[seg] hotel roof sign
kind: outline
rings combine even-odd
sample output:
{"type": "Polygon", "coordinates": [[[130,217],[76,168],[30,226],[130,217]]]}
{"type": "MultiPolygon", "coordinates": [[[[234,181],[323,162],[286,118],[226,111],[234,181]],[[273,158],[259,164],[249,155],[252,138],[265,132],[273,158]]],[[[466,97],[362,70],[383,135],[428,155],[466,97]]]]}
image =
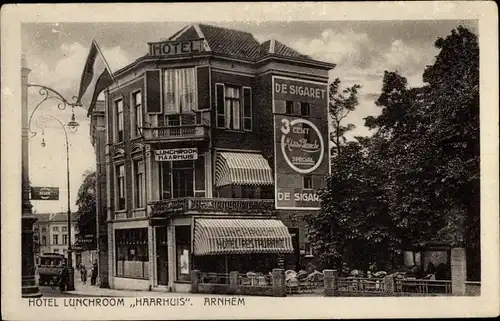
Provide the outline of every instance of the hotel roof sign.
{"type": "Polygon", "coordinates": [[[195,40],[173,41],[169,41],[149,43],[149,56],[169,56],[185,54],[199,53],[204,51],[204,39],[193,39],[195,40]]]}

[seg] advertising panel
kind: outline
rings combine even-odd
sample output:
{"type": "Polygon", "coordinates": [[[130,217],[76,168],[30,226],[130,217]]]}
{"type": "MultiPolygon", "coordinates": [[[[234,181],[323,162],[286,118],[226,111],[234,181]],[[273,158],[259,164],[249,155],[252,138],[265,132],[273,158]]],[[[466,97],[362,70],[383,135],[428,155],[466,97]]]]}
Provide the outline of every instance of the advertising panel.
{"type": "Polygon", "coordinates": [[[301,209],[308,210],[320,208],[320,199],[318,191],[325,187],[325,176],[329,171],[329,145],[327,84],[306,81],[279,77],[273,77],[273,99],[275,146],[275,197],[277,209],[301,209]]]}
{"type": "Polygon", "coordinates": [[[31,200],[59,200],[59,188],[57,187],[31,187],[31,200]]]}

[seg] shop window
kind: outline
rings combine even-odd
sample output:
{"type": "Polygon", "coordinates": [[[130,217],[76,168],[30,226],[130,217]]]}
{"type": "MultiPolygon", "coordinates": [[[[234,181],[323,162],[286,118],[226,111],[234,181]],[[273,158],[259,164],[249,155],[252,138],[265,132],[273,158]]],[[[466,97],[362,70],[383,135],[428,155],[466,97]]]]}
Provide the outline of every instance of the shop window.
{"type": "Polygon", "coordinates": [[[125,208],[125,167],[123,164],[119,164],[121,165],[116,166],[116,209],[119,210],[124,210],[125,208]]]}
{"type": "Polygon", "coordinates": [[[141,91],[137,91],[132,93],[131,98],[131,104],[133,109],[133,113],[131,113],[132,118],[131,119],[131,131],[132,137],[136,137],[139,136],[139,128],[142,127],[143,120],[142,99],[142,95],[141,91]]]}
{"type": "Polygon", "coordinates": [[[186,161],[164,162],[160,165],[160,175],[161,197],[163,199],[186,197],[205,197],[206,193],[205,186],[205,159],[203,155],[199,155],[197,161],[186,161]]]}
{"type": "Polygon", "coordinates": [[[58,235],[56,234],[54,235],[53,236],[53,245],[58,245],[59,243],[58,235]]]}
{"type": "Polygon", "coordinates": [[[144,164],[143,160],[134,160],[133,168],[134,170],[134,204],[135,208],[143,208],[144,206],[144,189],[145,191],[144,184],[144,164]]]}
{"type": "Polygon", "coordinates": [[[132,278],[145,279],[149,279],[149,264],[148,241],[148,232],[147,228],[136,228],[134,229],[125,229],[115,230],[116,271],[115,275],[118,277],[132,278]]]}
{"type": "Polygon", "coordinates": [[[124,133],[123,129],[124,129],[123,108],[123,100],[121,99],[116,101],[115,100],[116,119],[116,123],[115,125],[117,129],[116,132],[117,133],[116,142],[122,142],[124,138],[124,133]]]}
{"type": "Polygon", "coordinates": [[[197,109],[196,98],[196,77],[195,68],[185,68],[181,69],[168,69],[164,71],[164,94],[165,114],[177,114],[191,112],[197,109]]]}
{"type": "Polygon", "coordinates": [[[160,181],[161,193],[160,198],[163,199],[169,199],[172,197],[171,194],[171,175],[170,166],[171,162],[161,162],[160,165],[160,181]]]}
{"type": "Polygon", "coordinates": [[[306,117],[308,117],[310,114],[310,103],[302,102],[300,104],[301,112],[301,116],[306,117]]]}
{"type": "Polygon", "coordinates": [[[216,84],[216,101],[217,127],[236,130],[252,131],[252,111],[251,88],[226,85],[222,84],[216,84]]]}
{"type": "Polygon", "coordinates": [[[303,178],[303,189],[305,189],[309,190],[313,189],[312,176],[310,175],[304,175],[303,178]]]}
{"type": "Polygon", "coordinates": [[[177,272],[176,271],[177,281],[190,281],[191,261],[191,226],[175,226],[176,250],[176,266],[177,272]]]}

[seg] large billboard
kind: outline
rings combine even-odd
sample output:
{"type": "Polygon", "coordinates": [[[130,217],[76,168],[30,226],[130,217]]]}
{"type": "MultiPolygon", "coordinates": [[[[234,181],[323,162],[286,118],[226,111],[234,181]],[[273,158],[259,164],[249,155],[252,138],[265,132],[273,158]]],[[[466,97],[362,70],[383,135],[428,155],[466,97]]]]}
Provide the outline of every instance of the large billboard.
{"type": "Polygon", "coordinates": [[[274,76],[272,81],[273,91],[274,134],[275,156],[275,200],[277,209],[301,209],[308,210],[320,208],[319,190],[325,187],[325,177],[329,170],[329,141],[327,84],[302,80],[274,76]]]}

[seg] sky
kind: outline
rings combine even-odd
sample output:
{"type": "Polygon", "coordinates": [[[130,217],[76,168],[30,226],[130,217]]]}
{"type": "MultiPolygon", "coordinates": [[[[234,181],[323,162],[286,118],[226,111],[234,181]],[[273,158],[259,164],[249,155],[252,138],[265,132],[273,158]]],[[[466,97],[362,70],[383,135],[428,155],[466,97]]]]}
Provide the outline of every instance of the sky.
{"type": "MultiPolygon", "coordinates": [[[[251,32],[259,42],[275,39],[315,59],[330,62],[337,65],[330,73],[330,79],[340,78],[343,86],[361,85],[360,102],[356,110],[350,114],[346,121],[355,125],[356,129],[349,135],[370,135],[370,131],[363,126],[365,117],[379,114],[381,109],[373,104],[380,93],[384,71],[397,71],[407,78],[411,87],[422,86],[422,74],[426,66],[432,64],[439,50],[433,44],[438,37],[445,37],[455,28],[462,25],[478,35],[478,26],[476,20],[399,20],[388,21],[242,22],[206,23],[251,32]]],[[[29,83],[52,87],[69,100],[77,94],[82,70],[93,38],[97,41],[113,72],[148,52],[148,43],[165,39],[191,22],[65,23],[27,23],[22,26],[22,51],[25,55],[30,69],[29,83]]],[[[39,116],[47,112],[66,123],[70,120],[72,108],[60,111],[54,99],[43,103],[33,116],[31,130],[38,133],[30,139],[30,178],[32,186],[56,186],[60,188],[59,201],[32,201],[36,213],[66,211],[67,206],[66,169],[66,153],[63,129],[55,122],[39,116]],[[42,148],[42,126],[46,145],[42,148]]],[[[78,189],[86,171],[95,169],[95,154],[90,141],[89,126],[86,110],[74,108],[75,116],[80,125],[76,133],[68,133],[70,160],[70,182],[72,211],[77,209],[75,203],[78,189]]],[[[35,88],[29,88],[28,103],[31,112],[43,98],[35,88]]]]}

